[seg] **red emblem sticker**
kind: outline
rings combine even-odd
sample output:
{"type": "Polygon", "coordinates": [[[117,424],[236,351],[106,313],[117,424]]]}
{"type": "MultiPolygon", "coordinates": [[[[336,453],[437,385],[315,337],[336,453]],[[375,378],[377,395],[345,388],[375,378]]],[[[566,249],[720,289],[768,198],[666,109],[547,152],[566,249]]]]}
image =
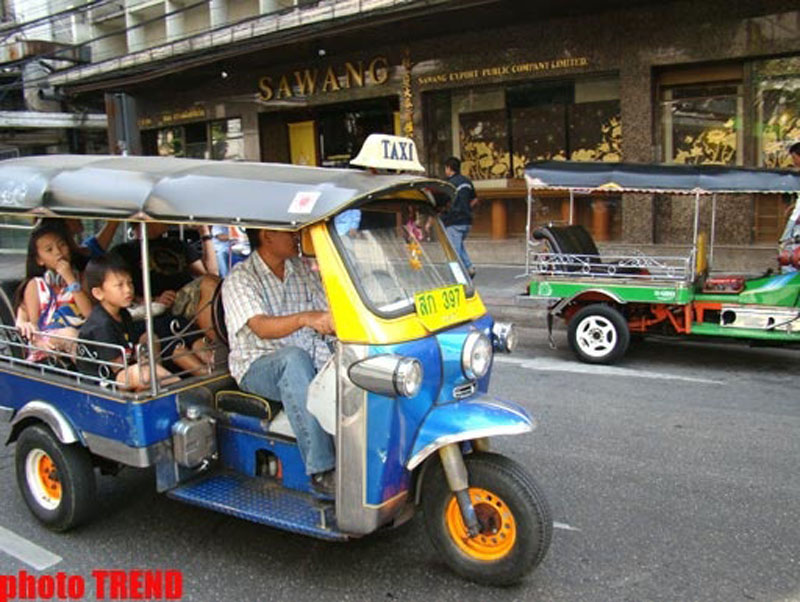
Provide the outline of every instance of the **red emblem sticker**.
{"type": "Polygon", "coordinates": [[[306,192],[300,192],[296,193],[288,209],[288,213],[297,214],[310,214],[312,211],[321,193],[317,191],[310,191],[306,192]]]}

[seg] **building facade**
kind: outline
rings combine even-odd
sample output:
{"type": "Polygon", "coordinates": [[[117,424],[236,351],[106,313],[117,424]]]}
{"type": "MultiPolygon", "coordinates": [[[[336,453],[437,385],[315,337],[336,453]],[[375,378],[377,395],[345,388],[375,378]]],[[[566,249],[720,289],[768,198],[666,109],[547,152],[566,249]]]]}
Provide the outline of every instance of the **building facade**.
{"type": "MultiPolygon", "coordinates": [[[[441,175],[443,159],[452,154],[462,157],[463,171],[475,181],[482,201],[476,218],[475,235],[498,239],[522,236],[525,224],[524,164],[535,159],[685,163],[775,167],[788,165],[787,145],[800,139],[800,10],[771,0],[570,3],[544,2],[351,2],[333,0],[307,3],[209,2],[192,3],[154,2],[129,6],[116,18],[131,26],[131,12],[140,14],[139,28],[126,29],[124,45],[106,42],[107,58],[53,73],[48,81],[75,100],[118,91],[135,100],[142,152],[148,154],[303,163],[327,166],[346,165],[369,132],[392,132],[414,137],[429,173],[441,175]]],[[[573,219],[587,227],[599,241],[670,245],[686,242],[694,201],[638,195],[576,198],[573,219]]],[[[785,199],[778,197],[720,199],[717,238],[720,245],[773,247],[782,226],[785,199]]],[[[569,206],[562,194],[536,199],[537,222],[568,220],[569,206]]]]}

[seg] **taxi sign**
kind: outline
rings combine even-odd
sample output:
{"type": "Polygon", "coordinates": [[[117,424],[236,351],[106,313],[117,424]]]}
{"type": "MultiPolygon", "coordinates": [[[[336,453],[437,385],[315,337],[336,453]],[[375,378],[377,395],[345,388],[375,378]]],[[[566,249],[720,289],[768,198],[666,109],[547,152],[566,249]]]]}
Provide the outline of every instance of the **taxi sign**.
{"type": "Polygon", "coordinates": [[[415,294],[414,301],[417,315],[425,327],[430,331],[438,330],[459,320],[460,309],[466,301],[464,285],[459,284],[431,290],[415,294]]]}
{"type": "Polygon", "coordinates": [[[379,169],[389,169],[403,171],[424,172],[425,168],[421,164],[418,159],[417,149],[413,140],[409,138],[384,134],[372,134],[367,137],[358,154],[349,164],[358,166],[379,169]]]}

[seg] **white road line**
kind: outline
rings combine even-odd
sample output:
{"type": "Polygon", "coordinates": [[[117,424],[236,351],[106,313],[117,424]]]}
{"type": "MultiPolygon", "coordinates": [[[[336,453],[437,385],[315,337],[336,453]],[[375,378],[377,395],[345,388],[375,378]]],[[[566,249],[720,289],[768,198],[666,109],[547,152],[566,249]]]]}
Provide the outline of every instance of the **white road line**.
{"type": "Polygon", "coordinates": [[[61,557],[0,526],[0,552],[4,552],[26,564],[38,571],[43,571],[61,562],[63,557],[61,557]]]}
{"type": "Polygon", "coordinates": [[[580,530],[579,528],[573,527],[565,523],[554,521],[552,526],[556,529],[560,529],[579,532],[580,530]]]}
{"type": "Polygon", "coordinates": [[[557,372],[565,372],[601,376],[613,376],[673,380],[719,385],[725,384],[725,381],[672,374],[666,373],[615,367],[611,366],[587,364],[579,362],[573,362],[549,358],[541,358],[527,359],[499,356],[495,356],[494,361],[503,364],[513,364],[526,369],[557,372]]]}

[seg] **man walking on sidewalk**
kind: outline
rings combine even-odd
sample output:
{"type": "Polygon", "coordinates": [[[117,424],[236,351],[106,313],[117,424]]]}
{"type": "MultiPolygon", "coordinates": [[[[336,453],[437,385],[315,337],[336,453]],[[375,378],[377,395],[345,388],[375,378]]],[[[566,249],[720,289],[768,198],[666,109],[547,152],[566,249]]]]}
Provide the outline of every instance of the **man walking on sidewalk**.
{"type": "Polygon", "coordinates": [[[456,189],[456,195],[453,201],[442,216],[448,238],[461,259],[471,278],[475,277],[475,269],[466,250],[464,243],[472,225],[472,210],[478,201],[474,186],[470,179],[460,173],[461,161],[456,157],[449,157],[445,162],[445,174],[449,181],[456,189]]]}

